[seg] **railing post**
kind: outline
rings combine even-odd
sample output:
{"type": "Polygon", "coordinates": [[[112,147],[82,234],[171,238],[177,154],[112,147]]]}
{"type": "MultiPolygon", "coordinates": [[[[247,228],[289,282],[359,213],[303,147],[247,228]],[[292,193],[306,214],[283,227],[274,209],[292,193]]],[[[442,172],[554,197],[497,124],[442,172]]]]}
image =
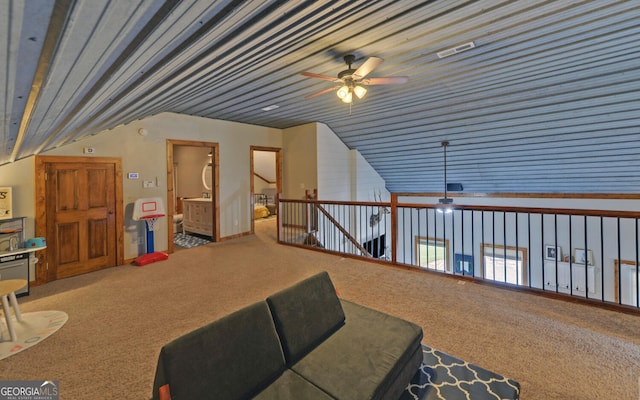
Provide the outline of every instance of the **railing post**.
{"type": "Polygon", "coordinates": [[[281,238],[282,224],[283,224],[281,216],[283,215],[282,213],[282,209],[280,201],[280,193],[276,193],[276,198],[275,198],[277,214],[276,213],[277,238],[277,242],[281,242],[281,238]]]}
{"type": "Polygon", "coordinates": [[[396,254],[397,244],[397,194],[391,192],[391,249],[392,255],[391,262],[396,265],[397,258],[396,254]]]}

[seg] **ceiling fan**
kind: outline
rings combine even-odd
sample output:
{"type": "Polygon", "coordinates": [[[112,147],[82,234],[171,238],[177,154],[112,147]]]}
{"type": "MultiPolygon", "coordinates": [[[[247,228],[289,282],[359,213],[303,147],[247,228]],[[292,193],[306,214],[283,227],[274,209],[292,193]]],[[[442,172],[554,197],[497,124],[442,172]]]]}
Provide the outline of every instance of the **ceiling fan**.
{"type": "Polygon", "coordinates": [[[340,84],[305,97],[308,99],[319,96],[334,91],[343,102],[351,104],[353,100],[354,95],[362,100],[367,91],[363,86],[375,85],[398,84],[403,84],[409,81],[407,76],[400,76],[373,78],[367,78],[367,75],[371,73],[379,64],[383,62],[383,59],[378,57],[369,57],[358,69],[353,69],[352,65],[355,60],[355,55],[349,54],[342,57],[349,68],[338,73],[337,78],[308,72],[302,72],[301,74],[308,77],[317,78],[334,82],[340,84]]]}

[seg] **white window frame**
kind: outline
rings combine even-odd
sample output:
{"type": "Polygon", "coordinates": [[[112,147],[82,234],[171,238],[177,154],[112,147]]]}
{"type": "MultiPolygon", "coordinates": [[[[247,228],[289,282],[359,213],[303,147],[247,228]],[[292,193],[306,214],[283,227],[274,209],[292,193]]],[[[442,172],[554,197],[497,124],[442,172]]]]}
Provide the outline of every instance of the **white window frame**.
{"type": "Polygon", "coordinates": [[[489,243],[482,243],[480,249],[483,277],[486,280],[521,286],[528,286],[527,252],[526,248],[510,246],[496,245],[489,243]]]}
{"type": "Polygon", "coordinates": [[[444,239],[420,236],[416,235],[415,238],[415,264],[421,268],[449,273],[451,271],[450,262],[450,258],[449,239],[444,239]],[[435,260],[430,266],[426,258],[434,252],[437,252],[436,248],[444,248],[444,258],[435,260]]]}

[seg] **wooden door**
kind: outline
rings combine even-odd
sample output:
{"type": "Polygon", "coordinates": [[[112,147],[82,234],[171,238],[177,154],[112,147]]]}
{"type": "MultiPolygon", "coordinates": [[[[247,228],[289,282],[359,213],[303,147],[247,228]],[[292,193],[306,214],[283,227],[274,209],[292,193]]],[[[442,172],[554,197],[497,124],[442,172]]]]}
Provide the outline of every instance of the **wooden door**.
{"type": "Polygon", "coordinates": [[[46,198],[47,254],[49,267],[47,271],[47,280],[63,278],[114,266],[116,265],[116,205],[115,184],[116,172],[114,163],[72,162],[46,164],[46,198]]]}

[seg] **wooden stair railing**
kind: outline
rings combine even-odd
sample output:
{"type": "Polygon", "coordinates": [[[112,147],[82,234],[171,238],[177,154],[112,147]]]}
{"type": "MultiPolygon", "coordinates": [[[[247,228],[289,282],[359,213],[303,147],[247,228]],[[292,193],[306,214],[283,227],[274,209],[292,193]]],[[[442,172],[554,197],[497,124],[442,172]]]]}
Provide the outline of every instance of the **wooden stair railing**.
{"type": "Polygon", "coordinates": [[[324,214],[327,219],[341,232],[345,235],[345,236],[356,248],[362,252],[364,256],[369,257],[373,257],[346,229],[344,229],[338,221],[334,219],[326,209],[320,205],[316,204],[317,209],[324,214]]]}
{"type": "MultiPolygon", "coordinates": [[[[340,223],[332,217],[330,213],[318,203],[308,204],[307,234],[312,236],[312,232],[317,232],[318,221],[315,213],[311,212],[313,207],[317,208],[321,212],[325,215],[330,222],[365,256],[368,257],[373,257],[340,223]]],[[[317,201],[318,197],[317,189],[313,189],[313,192],[307,189],[305,192],[305,200],[317,201]]],[[[313,236],[316,241],[313,244],[308,235],[305,240],[315,247],[324,247],[322,243],[318,239],[313,236]]]]}

